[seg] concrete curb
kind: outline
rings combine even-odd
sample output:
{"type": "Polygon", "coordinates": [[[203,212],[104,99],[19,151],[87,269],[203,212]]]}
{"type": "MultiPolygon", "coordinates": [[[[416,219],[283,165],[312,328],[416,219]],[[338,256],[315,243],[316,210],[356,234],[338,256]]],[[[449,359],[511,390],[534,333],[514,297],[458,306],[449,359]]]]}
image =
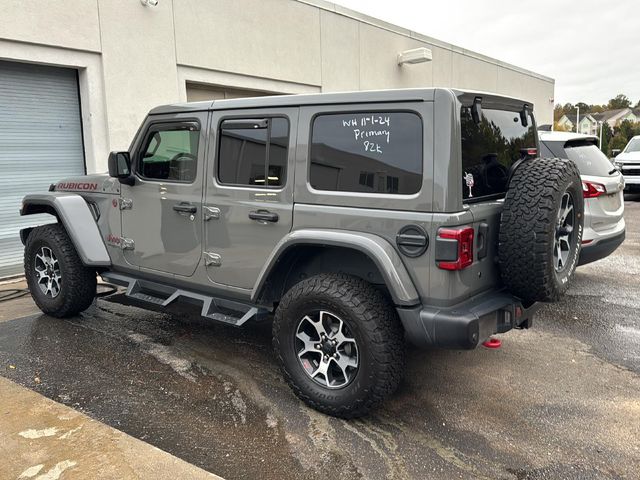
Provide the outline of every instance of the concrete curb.
{"type": "Polygon", "coordinates": [[[207,472],[144,442],[90,418],[83,414],[0,377],[0,459],[0,478],[56,480],[61,479],[152,479],[156,480],[192,479],[213,480],[222,478],[207,472]]]}

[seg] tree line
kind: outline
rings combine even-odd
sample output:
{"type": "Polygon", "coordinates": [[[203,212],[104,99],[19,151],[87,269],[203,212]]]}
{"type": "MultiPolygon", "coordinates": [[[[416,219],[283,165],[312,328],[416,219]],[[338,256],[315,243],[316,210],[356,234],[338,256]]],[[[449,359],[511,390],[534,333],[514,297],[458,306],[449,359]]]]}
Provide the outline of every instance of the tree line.
{"type": "MultiPolygon", "coordinates": [[[[640,99],[634,106],[630,99],[624,94],[618,94],[606,104],[587,104],[583,102],[579,102],[575,104],[567,103],[563,105],[557,103],[554,108],[554,130],[566,130],[557,123],[563,115],[575,115],[579,107],[581,117],[587,114],[627,108],[640,109],[640,99]]],[[[640,134],[640,122],[633,122],[625,120],[612,129],[607,122],[604,123],[602,129],[602,151],[611,157],[613,149],[623,149],[632,137],[640,134]]]]}

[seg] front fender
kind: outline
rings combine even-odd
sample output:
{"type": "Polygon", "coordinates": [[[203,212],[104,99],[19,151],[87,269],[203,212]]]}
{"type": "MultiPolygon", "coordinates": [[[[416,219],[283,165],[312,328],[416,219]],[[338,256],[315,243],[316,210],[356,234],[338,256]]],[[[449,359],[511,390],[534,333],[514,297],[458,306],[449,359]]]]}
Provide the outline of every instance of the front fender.
{"type": "MultiPolygon", "coordinates": [[[[62,192],[50,192],[45,194],[31,194],[24,197],[20,214],[27,215],[42,213],[49,213],[55,215],[65,228],[75,247],[84,265],[91,266],[111,266],[111,261],[94,218],[85,200],[77,194],[62,192]]],[[[26,242],[26,235],[21,231],[22,242],[26,242]]]]}
{"type": "Polygon", "coordinates": [[[304,229],[291,232],[278,243],[267,260],[252,291],[252,300],[256,301],[271,272],[279,259],[289,248],[300,245],[336,246],[358,250],[368,256],[377,266],[396,305],[409,306],[419,304],[419,296],[411,279],[398,253],[389,242],[378,236],[371,234],[341,230],[304,229]]]}

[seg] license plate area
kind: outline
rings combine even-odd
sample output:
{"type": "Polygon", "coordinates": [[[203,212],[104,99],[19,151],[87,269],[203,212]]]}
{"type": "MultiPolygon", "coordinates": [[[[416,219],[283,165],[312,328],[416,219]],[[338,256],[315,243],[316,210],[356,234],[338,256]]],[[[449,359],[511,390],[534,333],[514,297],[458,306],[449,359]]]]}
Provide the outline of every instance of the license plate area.
{"type": "Polygon", "coordinates": [[[608,212],[614,212],[618,210],[622,204],[621,201],[621,196],[620,192],[615,192],[617,193],[604,195],[598,198],[598,200],[604,210],[608,212]]]}

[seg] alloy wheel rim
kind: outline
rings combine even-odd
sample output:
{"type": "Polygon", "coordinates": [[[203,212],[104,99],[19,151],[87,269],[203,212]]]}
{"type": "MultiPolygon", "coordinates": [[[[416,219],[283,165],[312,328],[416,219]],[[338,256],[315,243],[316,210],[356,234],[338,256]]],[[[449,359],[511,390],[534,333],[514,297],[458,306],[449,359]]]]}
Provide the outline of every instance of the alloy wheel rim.
{"type": "Polygon", "coordinates": [[[575,214],[573,198],[569,192],[565,192],[562,197],[556,223],[554,249],[554,267],[557,273],[564,271],[568,264],[571,255],[572,245],[574,234],[575,214]]]}
{"type": "Polygon", "coordinates": [[[299,322],[295,332],[295,346],[298,359],[305,372],[314,382],[323,387],[331,389],[336,389],[345,387],[355,378],[359,364],[359,359],[357,343],[344,321],[336,315],[326,310],[318,310],[303,317],[299,322]]]}
{"type": "Polygon", "coordinates": [[[53,298],[57,297],[60,292],[62,279],[58,260],[49,247],[42,246],[35,257],[34,267],[37,277],[37,284],[41,292],[46,296],[53,298]]]}

